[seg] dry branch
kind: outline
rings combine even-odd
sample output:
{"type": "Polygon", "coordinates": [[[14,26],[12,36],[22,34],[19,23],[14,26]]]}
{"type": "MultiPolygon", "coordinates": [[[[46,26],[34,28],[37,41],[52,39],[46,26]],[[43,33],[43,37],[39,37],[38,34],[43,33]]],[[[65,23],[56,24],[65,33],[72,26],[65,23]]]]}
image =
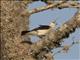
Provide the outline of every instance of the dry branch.
{"type": "Polygon", "coordinates": [[[58,7],[63,8],[80,8],[80,3],[79,3],[76,1],[69,1],[66,3],[64,3],[58,6],[58,7]]]}
{"type": "Polygon", "coordinates": [[[64,3],[66,1],[60,1],[60,2],[52,4],[45,6],[38,8],[36,8],[28,12],[31,14],[39,12],[52,8],[64,3]]]}
{"type": "Polygon", "coordinates": [[[48,49],[50,50],[54,48],[54,47],[58,47],[60,46],[55,44],[57,43],[61,43],[63,40],[61,39],[66,38],[68,38],[71,33],[75,32],[75,29],[80,27],[80,13],[78,12],[74,13],[76,14],[70,19],[72,20],[70,20],[62,25],[62,26],[55,31],[56,32],[51,31],[45,38],[46,39],[43,39],[36,43],[31,46],[31,51],[33,52],[29,52],[33,54],[32,55],[40,53],[44,47],[50,48],[48,49]],[[47,37],[48,37],[48,38],[47,39],[47,37]]]}
{"type": "MultiPolygon", "coordinates": [[[[56,2],[52,2],[54,3],[52,4],[38,8],[33,9],[33,10],[28,11],[24,11],[27,12],[30,14],[36,13],[47,10],[48,9],[57,8],[61,8],[59,9],[64,8],[80,8],[80,3],[79,3],[76,1],[60,1],[56,2]]],[[[23,13],[25,14],[27,13],[23,13]]]]}

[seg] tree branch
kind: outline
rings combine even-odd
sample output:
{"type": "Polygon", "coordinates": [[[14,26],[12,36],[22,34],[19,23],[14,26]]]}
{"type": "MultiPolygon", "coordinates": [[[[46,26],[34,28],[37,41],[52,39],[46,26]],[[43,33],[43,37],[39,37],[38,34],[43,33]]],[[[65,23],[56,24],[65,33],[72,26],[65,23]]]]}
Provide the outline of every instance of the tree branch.
{"type": "Polygon", "coordinates": [[[49,9],[58,7],[61,8],[80,8],[80,3],[72,1],[67,1],[69,2],[63,1],[57,1],[59,2],[54,2],[54,3],[49,5],[38,8],[36,8],[27,12],[31,13],[29,14],[31,14],[43,11],[49,9]]]}
{"type": "MultiPolygon", "coordinates": [[[[59,47],[61,42],[63,38],[65,38],[69,37],[70,33],[74,32],[76,28],[80,27],[80,15],[79,17],[80,13],[78,16],[77,14],[77,12],[74,17],[69,21],[63,24],[62,27],[61,27],[54,32],[52,31],[47,35],[46,35],[45,39],[43,39],[36,43],[32,45],[31,44],[31,49],[28,53],[30,54],[31,53],[33,57],[34,55],[37,56],[36,54],[41,54],[43,52],[42,50],[45,46],[46,47],[50,50],[54,48],[55,47],[59,47]],[[78,17],[78,18],[77,19],[77,17],[78,17]],[[72,21],[72,19],[73,19],[73,20],[72,21]],[[47,39],[47,37],[48,37],[48,38],[47,39]]],[[[26,9],[23,14],[22,12],[23,15],[26,14],[28,15],[29,13],[29,15],[35,13],[43,11],[49,9],[58,7],[56,8],[70,8],[75,7],[76,8],[80,8],[80,4],[76,2],[71,3],[73,2],[67,2],[63,1],[65,2],[60,2],[52,4],[39,8],[34,9],[30,11],[26,11],[26,9]]],[[[44,54],[46,55],[48,53],[50,53],[48,52],[46,53],[44,54]]],[[[41,56],[43,55],[39,55],[41,56]]],[[[44,52],[45,52],[45,51],[44,51],[44,52]]]]}
{"type": "Polygon", "coordinates": [[[38,8],[36,8],[27,12],[31,13],[29,14],[31,14],[43,11],[48,9],[53,8],[59,5],[64,3],[66,1],[60,1],[57,3],[52,4],[38,8]]]}
{"type": "Polygon", "coordinates": [[[61,43],[63,38],[68,38],[70,34],[74,32],[76,28],[79,28],[80,26],[80,13],[78,12],[70,19],[72,20],[70,20],[65,23],[59,28],[54,32],[52,31],[47,35],[46,35],[45,39],[43,39],[36,43],[31,46],[31,51],[33,52],[29,52],[33,55],[34,55],[41,52],[44,47],[50,48],[49,49],[49,50],[53,49],[55,47],[59,47],[60,45],[55,44],[57,43],[61,43]],[[48,37],[48,38],[47,39],[47,37],[48,37]]]}

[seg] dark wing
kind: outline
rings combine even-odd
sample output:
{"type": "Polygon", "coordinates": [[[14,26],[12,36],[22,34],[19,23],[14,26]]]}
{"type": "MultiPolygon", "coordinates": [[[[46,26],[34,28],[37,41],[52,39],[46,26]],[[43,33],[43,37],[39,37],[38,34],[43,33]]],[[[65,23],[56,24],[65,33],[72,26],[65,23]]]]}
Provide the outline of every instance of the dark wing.
{"type": "Polygon", "coordinates": [[[22,30],[21,35],[25,35],[27,33],[31,31],[23,31],[22,30]]]}
{"type": "Polygon", "coordinates": [[[42,28],[45,29],[49,29],[51,27],[47,25],[38,25],[42,28]]]}
{"type": "Polygon", "coordinates": [[[48,27],[48,25],[38,25],[41,26],[48,27]]]}
{"type": "Polygon", "coordinates": [[[51,26],[44,25],[38,25],[40,26],[30,31],[42,30],[51,28],[49,27],[51,26]]]}

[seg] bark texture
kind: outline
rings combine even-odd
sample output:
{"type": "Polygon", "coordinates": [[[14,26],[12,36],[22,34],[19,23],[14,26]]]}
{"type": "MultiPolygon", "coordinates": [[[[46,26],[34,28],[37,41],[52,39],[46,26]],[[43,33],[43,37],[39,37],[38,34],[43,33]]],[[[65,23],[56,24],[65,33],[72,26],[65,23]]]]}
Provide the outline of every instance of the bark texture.
{"type": "MultiPolygon", "coordinates": [[[[56,7],[56,3],[54,6],[53,4],[48,6],[45,8],[37,9],[37,10],[35,9],[30,12],[29,10],[28,12],[26,7],[27,5],[30,1],[31,0],[27,1],[28,0],[24,1],[9,1],[5,0],[7,1],[1,1],[1,25],[0,29],[1,29],[0,33],[1,31],[0,37],[1,35],[0,39],[1,38],[0,42],[1,46],[1,52],[0,50],[1,56],[1,60],[40,60],[38,59],[42,60],[43,59],[48,60],[52,60],[52,56],[50,50],[54,48],[55,47],[59,47],[61,42],[63,38],[69,37],[70,34],[75,31],[76,28],[80,28],[80,12],[77,12],[73,18],[67,22],[63,24],[60,28],[58,28],[55,32],[51,31],[50,32],[44,39],[42,39],[34,44],[31,45],[27,44],[22,44],[21,42],[24,40],[22,36],[21,35],[21,31],[28,30],[29,28],[29,19],[28,21],[30,14],[31,14],[46,10],[53,7],[56,7]],[[47,59],[43,58],[43,56],[48,58],[47,59]],[[35,57],[37,58],[33,58],[33,56],[35,57]],[[49,48],[48,49],[48,50],[45,49],[49,48]]],[[[27,40],[31,40],[30,39],[27,35],[26,38],[27,40]]]]}
{"type": "MultiPolygon", "coordinates": [[[[31,57],[27,55],[27,51],[30,47],[30,45],[28,44],[23,44],[19,43],[24,40],[23,39],[21,36],[21,31],[29,29],[28,28],[29,22],[28,18],[29,18],[28,13],[26,17],[26,15],[22,15],[21,12],[22,12],[26,9],[27,9],[25,4],[26,2],[26,4],[30,2],[28,1],[23,2],[25,1],[22,2],[18,1],[6,1],[8,0],[4,1],[2,0],[1,3],[1,24],[0,22],[1,26],[0,28],[1,30],[1,42],[0,40],[1,48],[1,53],[0,51],[1,56],[1,60],[31,60],[31,57]]],[[[29,40],[29,37],[28,36],[25,38],[29,40]]]]}

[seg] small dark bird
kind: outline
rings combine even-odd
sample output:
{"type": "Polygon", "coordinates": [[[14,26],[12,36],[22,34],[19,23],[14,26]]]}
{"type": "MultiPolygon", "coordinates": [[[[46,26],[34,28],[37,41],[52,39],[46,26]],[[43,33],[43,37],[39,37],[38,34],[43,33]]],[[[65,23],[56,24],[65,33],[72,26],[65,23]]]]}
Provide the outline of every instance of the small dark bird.
{"type": "Polygon", "coordinates": [[[40,37],[44,36],[53,28],[54,29],[56,25],[55,22],[51,22],[50,25],[38,25],[40,26],[29,31],[23,31],[22,30],[21,35],[29,34],[30,35],[34,35],[40,37]]]}

